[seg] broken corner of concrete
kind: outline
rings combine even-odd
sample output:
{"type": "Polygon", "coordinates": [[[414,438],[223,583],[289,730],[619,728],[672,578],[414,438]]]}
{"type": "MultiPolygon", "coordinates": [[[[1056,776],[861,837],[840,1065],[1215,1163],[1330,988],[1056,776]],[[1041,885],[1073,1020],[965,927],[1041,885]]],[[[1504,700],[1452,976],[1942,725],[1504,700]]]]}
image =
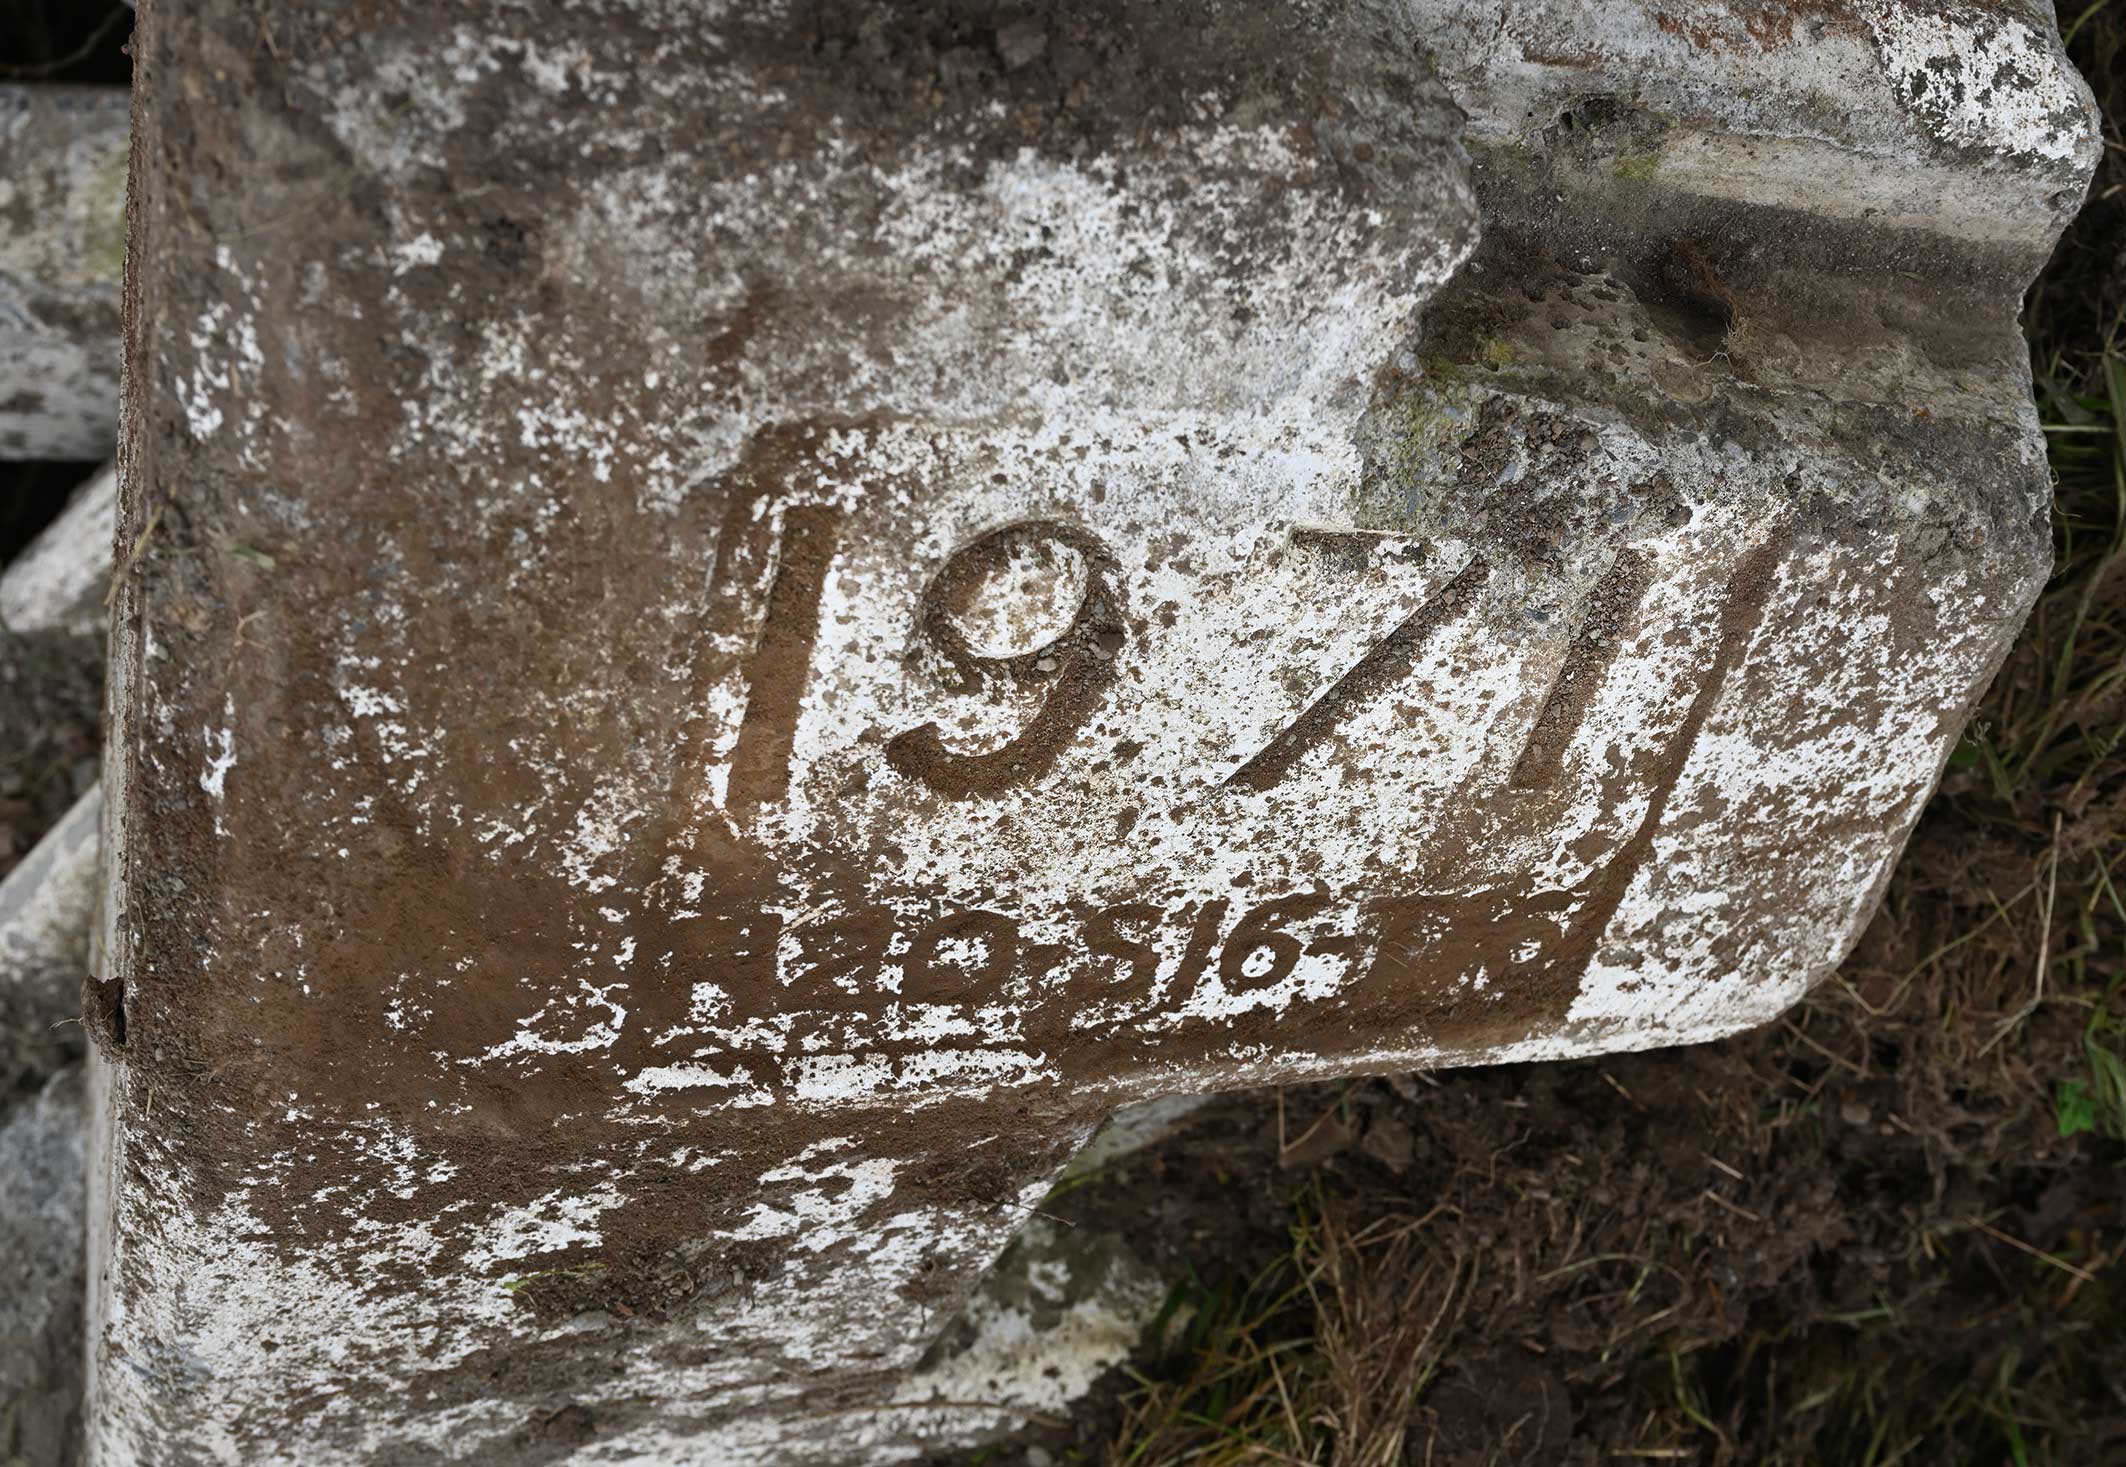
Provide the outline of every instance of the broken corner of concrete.
{"type": "Polygon", "coordinates": [[[950,6],[282,6],[218,0],[141,14],[120,575],[114,654],[92,1281],[91,1452],[115,1462],[851,1462],[914,1450],[890,1419],[917,1359],[1106,1112],[1154,1095],[1369,1070],[1550,1057],[1709,1038],[1775,1016],[1847,952],[1965,719],[2048,571],[2047,482],[2015,319],[2018,295],[2080,197],[2097,146],[2092,108],[2040,8],[1835,4],[1789,14],[1710,5],[1097,4],[994,32],[950,6]]]}

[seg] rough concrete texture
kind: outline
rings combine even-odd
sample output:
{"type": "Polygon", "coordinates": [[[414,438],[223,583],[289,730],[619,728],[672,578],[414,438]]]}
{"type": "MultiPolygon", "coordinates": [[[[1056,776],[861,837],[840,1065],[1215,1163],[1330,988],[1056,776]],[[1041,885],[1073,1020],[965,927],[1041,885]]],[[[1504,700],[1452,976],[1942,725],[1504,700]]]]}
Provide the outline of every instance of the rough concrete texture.
{"type": "MultiPolygon", "coordinates": [[[[0,746],[14,755],[35,747],[41,721],[52,718],[55,706],[92,708],[104,672],[103,625],[117,498],[115,474],[107,470],[85,484],[56,519],[0,573],[0,746]]],[[[0,881],[0,1103],[81,1057],[85,1042],[78,1020],[96,890],[100,791],[91,787],[58,821],[32,852],[0,881]]]]}
{"type": "Polygon", "coordinates": [[[1115,1111],[1082,1150],[1072,1157],[1058,1184],[1089,1175],[1167,1137],[1185,1120],[1214,1097],[1206,1094],[1178,1093],[1126,1105],[1115,1111]]]}
{"type": "Polygon", "coordinates": [[[125,230],[124,208],[129,104],[124,89],[0,85],[0,459],[101,459],[112,452],[118,404],[120,280],[125,230]]]}
{"type": "Polygon", "coordinates": [[[91,1452],[100,1462],[856,1462],[907,1448],[883,1403],[1102,1114],[1127,1100],[1342,1071],[1562,1055],[1711,1037],[1773,1016],[1842,956],[2047,566],[2046,481],[2013,312],[2080,187],[2097,143],[2087,96],[2036,13],[1827,3],[1798,18],[1752,6],[1091,4],[993,21],[986,6],[628,4],[297,7],[212,0],[141,15],[121,544],[136,545],[114,624],[106,975],[91,1248],[91,1452]]]}
{"type": "Polygon", "coordinates": [[[894,1423],[912,1454],[926,1444],[980,1440],[982,1429],[1021,1424],[1030,1412],[1059,1417],[1106,1370],[1122,1362],[1135,1349],[1163,1302],[1167,1287],[1113,1234],[1074,1230],[1038,1217],[1028,1220],[932,1349],[931,1358],[896,1388],[883,1418],[894,1423]]]}
{"type": "MultiPolygon", "coordinates": [[[[100,786],[76,802],[31,852],[0,880],[0,1467],[65,1467],[79,1458],[82,1389],[85,1195],[81,1004],[97,890],[100,786]]],[[[57,519],[0,574],[0,748],[21,751],[26,722],[46,712],[61,685],[101,675],[103,600],[116,507],[115,477],[107,471],[86,484],[57,519]]]]}
{"type": "Polygon", "coordinates": [[[93,736],[105,677],[104,618],[116,508],[115,476],[107,470],[84,485],[57,519],[0,573],[0,749],[28,783],[36,816],[48,822],[64,813],[67,794],[83,792],[95,776],[93,736]]]}
{"type": "Polygon", "coordinates": [[[117,511],[116,469],[104,469],[79,488],[62,511],[0,574],[0,625],[15,639],[46,634],[99,642],[103,633],[117,511]]]}
{"type": "MultiPolygon", "coordinates": [[[[0,1429],[0,1467],[64,1467],[79,1459],[83,1360],[84,1112],[77,1029],[66,1029],[79,1007],[93,908],[99,792],[91,792],[0,885],[0,1038],[13,1045],[0,1076],[0,1429]]],[[[921,1365],[865,1416],[864,1432],[884,1456],[898,1442],[909,1456],[938,1441],[974,1442],[1019,1424],[1029,1412],[1058,1413],[1128,1353],[1161,1300],[1163,1285],[1112,1235],[1064,1230],[1035,1218],[987,1273],[921,1365]]],[[[1198,1097],[1171,1097],[1122,1109],[1074,1160],[1072,1170],[1116,1160],[1158,1139],[1201,1102],[1198,1097]]],[[[570,1322],[580,1332],[610,1326],[606,1315],[596,1312],[570,1322]]]]}
{"type": "Polygon", "coordinates": [[[0,1114],[0,1287],[0,1463],[8,1467],[69,1467],[80,1459],[83,1340],[84,1117],[82,1071],[77,1064],[52,1079],[31,1099],[0,1114]]]}
{"type": "Polygon", "coordinates": [[[80,1057],[85,1046],[80,1021],[83,981],[90,969],[89,951],[98,880],[98,844],[102,805],[100,786],[91,789],[0,883],[0,1116],[12,1097],[80,1057]]]}

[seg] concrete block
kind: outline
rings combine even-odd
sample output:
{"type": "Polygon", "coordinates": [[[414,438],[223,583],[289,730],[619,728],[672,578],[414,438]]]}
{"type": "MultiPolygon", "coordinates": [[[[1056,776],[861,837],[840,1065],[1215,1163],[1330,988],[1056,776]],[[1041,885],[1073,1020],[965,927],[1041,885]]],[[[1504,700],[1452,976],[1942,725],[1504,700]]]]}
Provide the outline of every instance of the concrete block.
{"type": "Polygon", "coordinates": [[[98,880],[98,839],[103,804],[99,785],[80,798],[0,884],[0,1103],[80,1057],[86,1044],[79,1023],[84,982],[90,970],[90,947],[98,880]]]}
{"type": "Polygon", "coordinates": [[[115,468],[105,468],[81,486],[58,516],[0,573],[0,624],[14,640],[48,636],[101,642],[116,523],[117,483],[115,468]]]}
{"type": "Polygon", "coordinates": [[[70,1467],[80,1460],[83,1338],[85,1178],[85,1124],[82,1069],[77,1064],[50,1080],[27,1101],[0,1113],[0,1461],[32,1467],[70,1467]]]}
{"type": "MultiPolygon", "coordinates": [[[[81,1058],[86,1044],[80,1018],[97,890],[101,787],[91,787],[0,882],[0,1463],[66,1467],[80,1459],[83,1346],[86,1115],[81,1058]]],[[[108,472],[91,481],[37,540],[0,573],[0,733],[12,753],[26,747],[27,726],[67,684],[101,673],[102,597],[116,502],[115,480],[108,472]]]]}
{"type": "Polygon", "coordinates": [[[0,85],[0,459],[103,459],[112,454],[118,411],[120,280],[124,253],[129,99],[124,88],[0,85]]]}
{"type": "Polygon", "coordinates": [[[1700,7],[1510,6],[1484,39],[1456,6],[1101,4],[998,30],[949,6],[371,5],[358,13],[216,1],[142,13],[136,294],[114,655],[89,1421],[99,1462],[846,1462],[900,1449],[850,1427],[874,1418],[1101,1117],[1128,1101],[1310,1076],[1578,1054],[1707,1038],[1772,1017],[1841,959],[2047,567],[2047,487],[2014,306],[2095,155],[2088,96],[2035,21],[1950,31],[1942,46],[2060,100],[2024,128],[1920,92],[1897,12],[1854,4],[1785,30],[1674,34],[1700,7]],[[1765,196],[1739,198],[1704,149],[1760,159],[1765,196]],[[1591,95],[1558,91],[1559,36],[1584,38],[1591,95]],[[1838,79],[1847,122],[1803,117],[1817,71],[1838,79]],[[1903,209],[1887,220],[1845,206],[1852,177],[1903,209]],[[1914,202],[1947,177],[1970,201],[1933,212],[1914,202]]]}
{"type": "Polygon", "coordinates": [[[56,820],[95,777],[93,734],[97,724],[105,675],[104,616],[116,506],[116,476],[107,469],[82,486],[64,511],[0,573],[0,747],[28,784],[35,822],[56,820]]]}
{"type": "Polygon", "coordinates": [[[689,1443],[698,1460],[741,1462],[785,1460],[894,1464],[979,1447],[1037,1417],[1060,1421],[1104,1374],[1131,1356],[1164,1302],[1168,1287],[1136,1256],[1125,1238],[1062,1226],[1037,1215],[1028,1219],[917,1365],[879,1398],[835,1409],[770,1413],[721,1421],[689,1443]]]}

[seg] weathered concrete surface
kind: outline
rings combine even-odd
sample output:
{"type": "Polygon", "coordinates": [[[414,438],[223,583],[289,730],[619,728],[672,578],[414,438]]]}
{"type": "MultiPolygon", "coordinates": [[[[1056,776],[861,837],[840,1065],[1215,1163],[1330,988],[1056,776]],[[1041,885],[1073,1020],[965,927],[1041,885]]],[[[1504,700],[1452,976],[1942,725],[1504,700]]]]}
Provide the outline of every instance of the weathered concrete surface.
{"type": "Polygon", "coordinates": [[[36,821],[55,821],[96,776],[94,736],[106,677],[103,628],[116,504],[115,477],[107,470],[84,485],[57,519],[0,573],[0,747],[15,772],[24,778],[36,821]]]}
{"type": "MultiPolygon", "coordinates": [[[[1167,1286],[1138,1259],[1126,1241],[1111,1234],[1065,1228],[1036,1215],[1025,1222],[961,1308],[929,1325],[937,1339],[922,1361],[874,1399],[823,1412],[771,1413],[724,1422],[692,1446],[703,1461],[906,1462],[942,1448],[978,1446],[1023,1425],[1031,1415],[1061,1420],[1102,1375],[1135,1351],[1164,1301],[1167,1286]]],[[[626,1449],[614,1448],[605,1456],[628,1461],[626,1449]]]]}
{"type": "Polygon", "coordinates": [[[0,626],[16,638],[50,634],[81,640],[100,640],[103,632],[117,510],[116,469],[106,469],[84,482],[58,516],[0,573],[0,626]]]}
{"type": "MultiPolygon", "coordinates": [[[[0,885],[0,1040],[12,1046],[0,1058],[0,1097],[28,1094],[21,1104],[0,1103],[0,1464],[63,1467],[79,1458],[83,1359],[84,1110],[78,1027],[72,1027],[88,965],[101,792],[92,791],[0,885]]],[[[977,1442],[1020,1423],[1030,1411],[1058,1413],[1129,1352],[1161,1299],[1162,1287],[1114,1236],[1064,1231],[1037,1219],[1020,1232],[931,1350],[931,1359],[895,1388],[892,1398],[858,1418],[883,1457],[899,1442],[910,1456],[941,1441],[977,1442]]],[[[1105,1164],[1157,1139],[1198,1103],[1195,1097],[1172,1097],[1119,1111],[1072,1165],[1105,1164]]],[[[617,1327],[612,1319],[598,1313],[569,1321],[577,1331],[617,1327]]],[[[554,1420],[587,1427],[584,1412],[554,1420]]]]}
{"type": "Polygon", "coordinates": [[[1897,236],[1912,231],[2038,259],[2083,200],[2095,137],[2087,88],[2057,50],[2051,7],[2037,0],[1982,4],[1764,3],[1587,6],[1566,0],[1501,5],[1428,0],[1417,6],[1434,21],[1426,40],[1469,120],[1469,141],[1484,149],[1530,147],[1586,187],[1596,176],[1676,190],[1702,210],[1715,203],[1794,209],[1897,236]]]}
{"type": "Polygon", "coordinates": [[[92,1450],[100,1461],[868,1461],[907,1446],[879,1408],[1101,1113],[1132,1098],[1342,1071],[1537,1057],[1710,1037],[1774,1015],[1842,956],[2046,566],[2045,481],[2013,307],[2094,156],[2088,100],[2041,26],[1956,10],[1954,55],[2061,103],[2024,128],[1919,89],[1898,10],[1835,4],[1783,28],[1711,6],[1567,7],[1096,5],[1001,26],[949,6],[377,5],[352,13],[214,1],[143,14],[122,544],[137,545],[114,625],[103,1088],[92,1236],[92,1450]],[[1757,160],[1772,196],[1739,200],[1705,149],[1757,160]],[[1896,211],[1855,217],[1851,178],[1896,211]],[[1924,208],[1942,178],[1973,201],[1924,208]]]}
{"type": "Polygon", "coordinates": [[[82,1070],[77,1064],[52,1079],[27,1102],[0,1112],[0,1271],[0,1462],[28,1467],[68,1467],[80,1458],[84,1273],[84,1120],[82,1070]]]}
{"type": "MultiPolygon", "coordinates": [[[[103,672],[104,599],[116,514],[116,476],[108,470],[86,483],[57,518],[0,573],[0,746],[19,754],[36,736],[35,720],[50,717],[54,706],[92,699],[103,672]]],[[[78,1016],[97,884],[97,840],[102,801],[94,788],[81,796],[33,851],[0,882],[0,1105],[25,1082],[50,1075],[83,1052],[80,1027],[54,1028],[78,1016]]]]}
{"type": "Polygon", "coordinates": [[[112,453],[118,406],[120,273],[122,268],[129,100],[125,89],[0,85],[0,459],[101,459],[112,453]]]}
{"type": "Polygon", "coordinates": [[[79,1016],[97,882],[98,791],[91,790],[0,883],[0,1463],[30,1467],[66,1467],[80,1458],[84,1350],[85,1115],[81,1059],[85,1044],[79,1016]]]}
{"type": "MultiPolygon", "coordinates": [[[[80,1062],[86,1045],[80,1014],[97,891],[100,787],[91,787],[0,882],[0,1463],[30,1467],[66,1467],[80,1458],[82,1402],[86,1120],[80,1062]]],[[[102,605],[115,512],[115,480],[108,472],[86,484],[60,516],[0,576],[0,745],[19,758],[34,720],[100,680],[102,605]]]]}
{"type": "Polygon", "coordinates": [[[880,1424],[890,1422],[913,1453],[926,1445],[977,1441],[998,1428],[1016,1426],[1034,1412],[1060,1419],[1099,1377],[1133,1353],[1163,1303],[1167,1285],[1148,1269],[1124,1240],[1107,1233],[1083,1232],[1036,1217],[1027,1221],[933,1348],[929,1360],[896,1389],[880,1424]]]}
{"type": "Polygon", "coordinates": [[[81,1057],[86,1044],[79,1023],[83,981],[90,969],[89,952],[98,881],[98,843],[102,804],[100,786],[91,789],[0,883],[0,1114],[14,1094],[81,1057]]]}

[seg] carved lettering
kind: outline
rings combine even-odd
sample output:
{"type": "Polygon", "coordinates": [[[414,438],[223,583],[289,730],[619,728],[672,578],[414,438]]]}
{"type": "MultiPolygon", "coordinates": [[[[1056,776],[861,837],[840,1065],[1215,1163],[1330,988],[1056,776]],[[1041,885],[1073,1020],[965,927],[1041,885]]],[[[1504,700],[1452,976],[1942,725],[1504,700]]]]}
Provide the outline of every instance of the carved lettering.
{"type": "Polygon", "coordinates": [[[888,766],[946,795],[961,797],[996,795],[1020,786],[1044,773],[1091,716],[1114,676],[1114,659],[1124,642],[1124,622],[1114,559],[1103,542],[1085,530],[1049,521],[1026,521],[992,530],[952,554],[926,591],[919,628],[971,691],[997,680],[1011,686],[1046,686],[1046,695],[1023,731],[1000,747],[982,753],[948,749],[935,722],[895,735],[885,749],[888,766]],[[978,654],[955,622],[979,590],[986,575],[1018,545],[1043,541],[1075,551],[1084,561],[1085,586],[1074,615],[1063,632],[1043,645],[1001,656],[978,654]]]}

